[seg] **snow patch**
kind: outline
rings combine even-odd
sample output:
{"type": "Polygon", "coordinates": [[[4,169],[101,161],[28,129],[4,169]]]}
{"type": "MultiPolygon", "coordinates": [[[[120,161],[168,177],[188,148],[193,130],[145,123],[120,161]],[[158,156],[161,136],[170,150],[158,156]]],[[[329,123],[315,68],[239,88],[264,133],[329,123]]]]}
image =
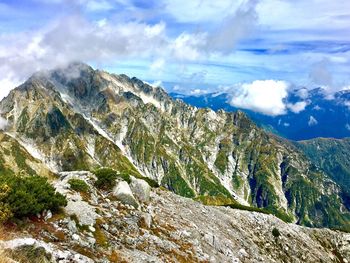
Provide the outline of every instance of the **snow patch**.
{"type": "Polygon", "coordinates": [[[6,127],[8,123],[6,119],[5,119],[0,116],[0,130],[4,130],[6,127]]]}
{"type": "Polygon", "coordinates": [[[115,142],[118,147],[120,148],[123,153],[126,153],[126,150],[124,144],[123,146],[123,141],[127,134],[128,129],[127,127],[127,123],[123,122],[122,127],[118,135],[117,134],[117,138],[115,142]]]}
{"type": "Polygon", "coordinates": [[[148,95],[147,95],[141,92],[142,93],[135,94],[140,97],[145,104],[150,103],[152,104],[159,109],[163,110],[161,105],[160,102],[153,98],[155,97],[148,95]]]}
{"type": "Polygon", "coordinates": [[[122,144],[120,140],[118,141],[114,140],[110,135],[97,124],[95,123],[93,119],[86,117],[83,113],[82,115],[95,129],[99,134],[114,144],[117,145],[122,152],[125,157],[131,162],[141,175],[144,175],[144,173],[137,168],[136,163],[133,159],[128,153],[125,148],[122,144]]]}

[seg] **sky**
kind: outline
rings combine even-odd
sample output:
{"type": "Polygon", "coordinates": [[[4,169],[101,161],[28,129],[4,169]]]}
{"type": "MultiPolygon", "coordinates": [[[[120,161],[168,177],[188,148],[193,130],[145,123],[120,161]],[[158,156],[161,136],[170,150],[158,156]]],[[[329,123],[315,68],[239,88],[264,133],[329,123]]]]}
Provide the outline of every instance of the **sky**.
{"type": "Polygon", "coordinates": [[[295,104],[288,104],[285,100],[290,90],[303,87],[310,89],[323,86],[328,92],[350,88],[350,1],[340,0],[216,0],[66,0],[0,0],[0,99],[36,71],[50,69],[61,66],[73,61],[85,62],[96,68],[137,77],[150,83],[164,87],[167,91],[197,95],[210,92],[227,92],[232,94],[231,104],[235,106],[250,109],[272,116],[282,115],[289,111],[302,111],[308,103],[303,98],[295,104]]]}

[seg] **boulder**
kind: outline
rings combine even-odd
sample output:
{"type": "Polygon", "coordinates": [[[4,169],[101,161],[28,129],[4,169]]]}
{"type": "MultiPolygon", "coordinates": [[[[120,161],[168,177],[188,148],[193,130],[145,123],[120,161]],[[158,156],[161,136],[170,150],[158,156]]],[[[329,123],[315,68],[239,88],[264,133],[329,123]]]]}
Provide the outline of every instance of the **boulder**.
{"type": "Polygon", "coordinates": [[[97,218],[101,217],[96,213],[95,208],[86,202],[82,200],[81,196],[78,194],[74,194],[76,195],[69,196],[67,205],[64,209],[67,215],[76,215],[81,225],[93,226],[95,223],[97,218]]]}
{"type": "Polygon", "coordinates": [[[130,186],[132,192],[137,199],[142,203],[149,203],[150,199],[150,196],[151,188],[147,182],[141,179],[137,179],[132,177],[132,180],[130,186]]]}
{"type": "Polygon", "coordinates": [[[68,219],[69,220],[67,224],[67,228],[71,233],[75,233],[78,232],[77,225],[76,227],[76,222],[74,220],[68,219]]]}
{"type": "Polygon", "coordinates": [[[140,216],[138,224],[142,228],[150,229],[151,227],[152,221],[152,217],[151,215],[147,213],[144,213],[140,216]]]}
{"type": "Polygon", "coordinates": [[[114,196],[120,201],[124,204],[134,206],[132,207],[138,208],[139,205],[132,192],[127,182],[123,181],[122,181],[118,183],[113,190],[113,196],[114,196]]]}

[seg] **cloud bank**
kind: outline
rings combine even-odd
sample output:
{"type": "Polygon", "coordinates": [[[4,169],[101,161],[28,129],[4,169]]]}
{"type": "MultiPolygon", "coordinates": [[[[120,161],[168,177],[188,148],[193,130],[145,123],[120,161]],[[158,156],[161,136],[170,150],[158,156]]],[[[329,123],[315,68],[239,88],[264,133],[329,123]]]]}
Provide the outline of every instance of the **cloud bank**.
{"type": "Polygon", "coordinates": [[[287,108],[294,113],[298,114],[299,113],[304,110],[305,110],[305,109],[308,104],[308,102],[304,101],[300,101],[295,103],[294,104],[290,103],[287,104],[287,108]]]}
{"type": "Polygon", "coordinates": [[[259,0],[222,0],[218,1],[206,0],[156,0],[145,1],[123,0],[78,0],[74,1],[62,0],[28,0],[25,5],[18,1],[2,1],[0,8],[0,99],[6,95],[9,90],[22,82],[37,70],[48,69],[75,61],[82,61],[104,69],[114,69],[114,72],[137,76],[151,82],[159,80],[170,89],[175,86],[193,90],[199,89],[214,92],[221,86],[238,86],[237,97],[232,103],[275,116],[288,111],[299,112],[306,106],[307,90],[301,91],[300,96],[301,101],[291,105],[285,103],[284,88],[273,82],[271,86],[264,83],[258,84],[265,90],[263,95],[254,82],[260,79],[276,79],[313,89],[316,85],[341,87],[349,85],[350,49],[349,31],[350,15],[350,2],[321,0],[313,1],[259,0]],[[257,102],[258,97],[269,102],[257,102]],[[247,83],[242,86],[234,83],[247,83]]]}
{"type": "Polygon", "coordinates": [[[284,101],[288,95],[288,89],[289,85],[286,81],[266,80],[258,80],[251,83],[244,84],[234,87],[231,91],[231,97],[230,104],[235,107],[252,110],[258,112],[268,115],[273,116],[281,115],[286,113],[287,108],[284,101]]]}

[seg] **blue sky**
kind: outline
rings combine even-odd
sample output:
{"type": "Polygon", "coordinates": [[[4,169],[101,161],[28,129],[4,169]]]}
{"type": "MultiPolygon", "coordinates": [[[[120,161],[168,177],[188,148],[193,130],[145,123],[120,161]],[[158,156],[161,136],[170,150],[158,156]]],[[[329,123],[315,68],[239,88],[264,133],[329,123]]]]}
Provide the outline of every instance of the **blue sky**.
{"type": "MultiPolygon", "coordinates": [[[[218,1],[206,0],[147,0],[30,0],[26,1],[12,0],[0,0],[0,98],[4,96],[9,90],[23,81],[35,71],[52,68],[77,60],[91,64],[95,67],[119,73],[124,73],[163,86],[169,91],[198,94],[226,90],[243,98],[254,95],[248,91],[249,87],[266,89],[266,96],[276,98],[275,106],[279,108],[289,89],[302,86],[311,89],[322,85],[331,91],[350,87],[350,1],[337,0],[333,1],[325,0],[222,0],[218,1]]],[[[275,115],[284,113],[288,108],[284,103],[284,108],[274,109],[265,113],[275,115]]],[[[256,101],[254,97],[250,101],[256,101]]]]}

